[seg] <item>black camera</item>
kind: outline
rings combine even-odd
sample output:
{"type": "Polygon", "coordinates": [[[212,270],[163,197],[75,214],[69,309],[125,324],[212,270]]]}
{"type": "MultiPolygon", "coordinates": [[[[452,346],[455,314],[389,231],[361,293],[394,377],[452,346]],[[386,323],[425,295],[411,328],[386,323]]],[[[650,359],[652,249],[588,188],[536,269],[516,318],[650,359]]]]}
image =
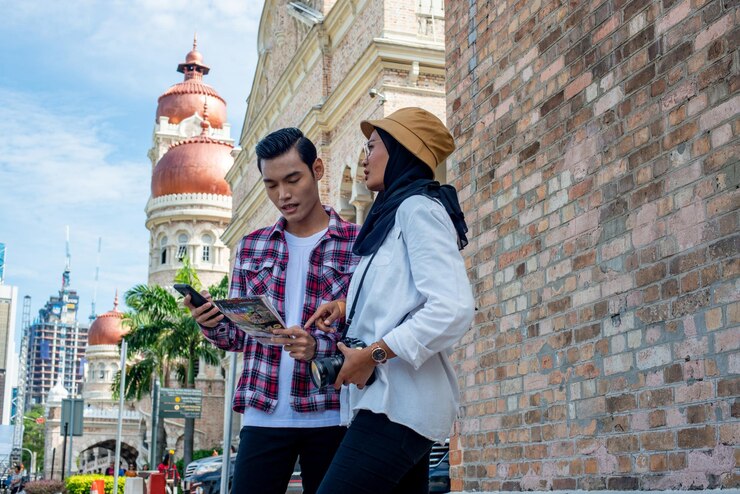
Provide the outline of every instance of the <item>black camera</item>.
{"type": "MultiPolygon", "coordinates": [[[[341,352],[332,356],[312,361],[310,365],[310,374],[313,384],[318,388],[333,384],[336,380],[338,374],[344,362],[345,358],[341,352]]],[[[361,340],[354,338],[345,337],[340,341],[346,346],[350,348],[364,348],[368,346],[361,340]]],[[[375,371],[374,371],[364,386],[370,386],[375,381],[375,371]]]]}

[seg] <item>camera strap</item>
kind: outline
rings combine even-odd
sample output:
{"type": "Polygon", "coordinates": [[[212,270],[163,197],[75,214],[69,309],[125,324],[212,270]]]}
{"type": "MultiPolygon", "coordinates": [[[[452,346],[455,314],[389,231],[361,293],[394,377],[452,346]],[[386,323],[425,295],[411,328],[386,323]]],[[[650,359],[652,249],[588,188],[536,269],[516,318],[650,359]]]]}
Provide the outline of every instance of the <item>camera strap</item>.
{"type": "Polygon", "coordinates": [[[359,283],[351,306],[349,314],[345,321],[345,326],[341,336],[341,338],[344,338],[350,326],[354,316],[357,302],[367,273],[370,266],[377,252],[377,249],[370,258],[369,262],[366,266],[359,283]]]}

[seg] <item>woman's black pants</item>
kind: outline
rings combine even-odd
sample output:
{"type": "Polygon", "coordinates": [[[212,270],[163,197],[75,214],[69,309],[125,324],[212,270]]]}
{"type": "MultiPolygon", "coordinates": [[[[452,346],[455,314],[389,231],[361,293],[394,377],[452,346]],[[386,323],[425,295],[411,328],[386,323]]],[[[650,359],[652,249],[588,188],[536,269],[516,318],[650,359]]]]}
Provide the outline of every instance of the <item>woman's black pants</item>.
{"type": "Polygon", "coordinates": [[[428,494],[429,457],[433,442],[407,427],[391,422],[384,414],[376,414],[366,410],[361,410],[351,424],[318,490],[318,494],[356,494],[360,493],[375,494],[428,494]]]}

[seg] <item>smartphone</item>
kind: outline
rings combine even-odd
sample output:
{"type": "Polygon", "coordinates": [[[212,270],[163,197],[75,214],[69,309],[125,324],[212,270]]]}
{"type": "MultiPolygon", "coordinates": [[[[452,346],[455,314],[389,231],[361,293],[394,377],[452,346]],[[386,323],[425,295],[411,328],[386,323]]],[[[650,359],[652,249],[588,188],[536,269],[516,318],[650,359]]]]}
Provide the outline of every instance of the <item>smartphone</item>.
{"type": "Polygon", "coordinates": [[[195,307],[199,307],[208,302],[206,298],[198,292],[191,286],[187,284],[174,284],[173,288],[184,296],[191,295],[191,302],[195,307]]]}

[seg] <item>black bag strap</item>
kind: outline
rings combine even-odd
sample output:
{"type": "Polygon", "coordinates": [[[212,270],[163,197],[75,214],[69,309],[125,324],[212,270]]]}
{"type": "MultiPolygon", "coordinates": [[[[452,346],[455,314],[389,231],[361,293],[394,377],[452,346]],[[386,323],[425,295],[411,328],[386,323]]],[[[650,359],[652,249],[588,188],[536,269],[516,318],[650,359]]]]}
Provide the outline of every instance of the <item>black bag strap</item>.
{"type": "Polygon", "coordinates": [[[359,296],[366,276],[369,268],[377,252],[377,249],[370,258],[369,262],[366,266],[359,283],[351,306],[349,314],[345,321],[345,325],[341,337],[344,338],[350,326],[354,316],[359,296]]]}

